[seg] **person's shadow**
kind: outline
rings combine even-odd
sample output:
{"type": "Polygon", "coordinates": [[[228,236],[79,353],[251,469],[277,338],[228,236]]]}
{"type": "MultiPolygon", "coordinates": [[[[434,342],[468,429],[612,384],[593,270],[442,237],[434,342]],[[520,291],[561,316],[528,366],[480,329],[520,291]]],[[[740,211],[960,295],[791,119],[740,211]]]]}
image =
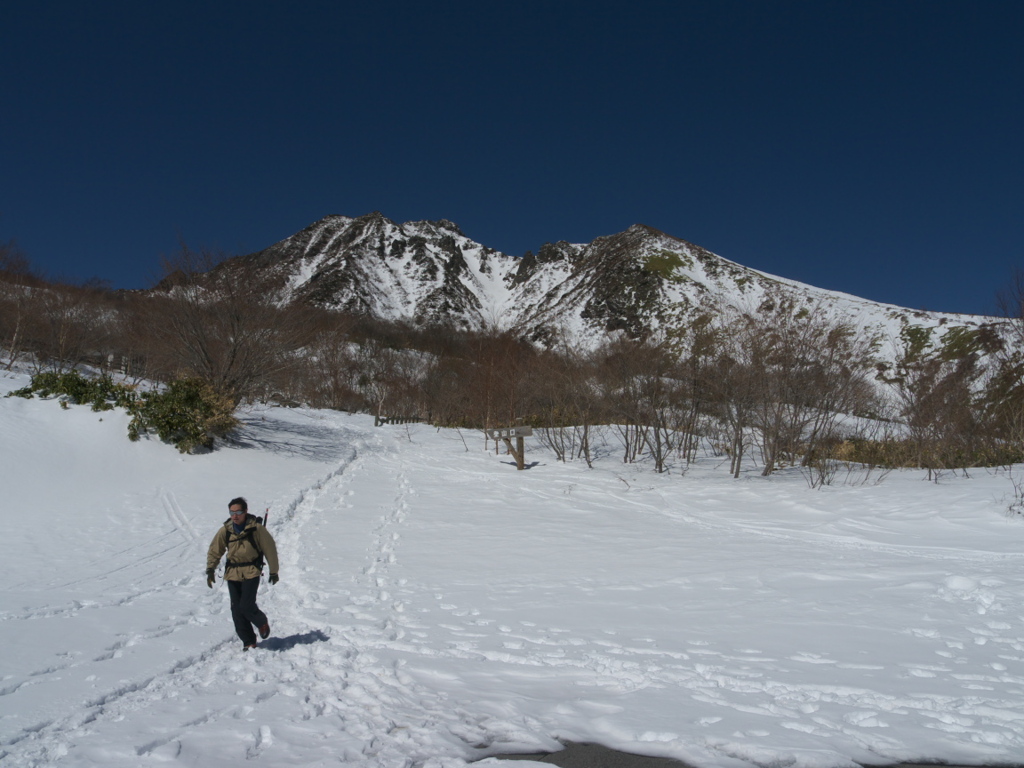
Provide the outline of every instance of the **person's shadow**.
{"type": "Polygon", "coordinates": [[[285,637],[273,637],[263,641],[260,644],[260,648],[272,651],[284,651],[295,647],[299,645],[304,645],[328,641],[329,637],[321,630],[314,630],[304,634],[298,634],[285,637]]]}

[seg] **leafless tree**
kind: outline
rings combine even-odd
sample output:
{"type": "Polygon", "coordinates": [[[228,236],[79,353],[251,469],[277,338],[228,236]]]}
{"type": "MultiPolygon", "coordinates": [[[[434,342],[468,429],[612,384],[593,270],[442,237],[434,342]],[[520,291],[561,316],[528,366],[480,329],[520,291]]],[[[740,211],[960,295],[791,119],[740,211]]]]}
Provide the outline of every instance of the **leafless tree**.
{"type": "Polygon", "coordinates": [[[682,401],[679,412],[679,428],[682,434],[680,452],[688,465],[694,459],[702,436],[706,429],[703,423],[711,407],[711,394],[714,388],[713,375],[715,355],[721,340],[721,329],[713,322],[717,312],[705,306],[668,341],[678,358],[678,372],[682,401]]]}
{"type": "Polygon", "coordinates": [[[756,380],[760,383],[753,423],[759,434],[764,460],[763,475],[770,475],[783,459],[792,465],[799,461],[805,465],[816,458],[818,445],[834,438],[837,419],[843,415],[861,412],[867,409],[873,391],[868,378],[874,355],[874,343],[843,323],[832,319],[822,307],[800,308],[781,301],[771,311],[760,316],[760,329],[750,341],[755,346],[756,380]]]}
{"type": "Polygon", "coordinates": [[[316,320],[315,326],[310,328],[310,336],[308,344],[297,357],[294,367],[299,379],[293,391],[285,386],[280,387],[285,395],[296,397],[315,406],[346,410],[357,410],[365,404],[357,388],[359,372],[357,361],[357,346],[351,339],[352,320],[348,316],[324,312],[316,320]]]}
{"type": "Polygon", "coordinates": [[[591,356],[577,349],[563,345],[539,356],[531,371],[534,409],[539,421],[538,435],[553,451],[560,462],[582,457],[589,467],[593,467],[593,454],[592,441],[602,408],[594,379],[594,364],[591,356]]]}
{"type": "Polygon", "coordinates": [[[426,409],[422,386],[429,368],[424,356],[415,350],[391,348],[372,339],[360,346],[356,359],[358,374],[357,384],[367,401],[372,404],[378,419],[386,416],[397,417],[420,417],[426,409]]]}
{"type": "MultiPolygon", "coordinates": [[[[1010,448],[1008,457],[1011,461],[1024,454],[1024,270],[1017,270],[1009,287],[998,295],[998,303],[1006,321],[1002,329],[1004,342],[994,356],[995,361],[988,378],[983,402],[989,431],[999,443],[1010,448]]],[[[1020,501],[1024,506],[1024,496],[1020,501]]]]}
{"type": "Polygon", "coordinates": [[[228,268],[214,269],[219,261],[207,252],[194,252],[183,246],[179,254],[165,261],[165,278],[157,287],[158,296],[152,299],[160,304],[152,314],[150,333],[158,343],[159,360],[165,376],[184,374],[198,377],[210,383],[218,392],[229,394],[237,402],[266,390],[268,380],[293,363],[290,352],[303,346],[306,331],[298,314],[281,310],[272,303],[272,293],[267,286],[254,281],[250,273],[228,268]]]}
{"type": "Polygon", "coordinates": [[[683,438],[681,414],[685,412],[684,393],[676,354],[667,344],[618,339],[605,345],[599,352],[598,382],[624,448],[623,462],[633,462],[644,452],[653,459],[655,472],[667,471],[669,457],[678,451],[683,438]]]}
{"type": "Polygon", "coordinates": [[[954,328],[946,332],[939,345],[935,345],[930,330],[908,327],[901,332],[902,352],[895,366],[882,372],[879,376],[892,387],[899,415],[905,426],[914,464],[927,469],[931,478],[944,469],[969,467],[983,461],[984,445],[987,440],[984,413],[985,387],[982,383],[989,375],[988,365],[1001,341],[991,329],[954,328]]]}
{"type": "Polygon", "coordinates": [[[29,307],[33,290],[39,287],[41,281],[33,272],[27,258],[13,241],[0,245],[0,330],[6,346],[8,361],[6,366],[9,371],[22,351],[25,341],[25,327],[28,321],[29,307]]]}
{"type": "Polygon", "coordinates": [[[34,290],[29,294],[29,312],[34,320],[34,341],[40,367],[60,371],[69,370],[91,358],[94,363],[103,364],[99,358],[107,340],[105,336],[110,327],[105,321],[105,309],[102,305],[103,287],[90,285],[81,286],[60,282],[47,284],[45,288],[34,290]]]}
{"type": "Polygon", "coordinates": [[[726,306],[719,306],[716,321],[719,330],[710,368],[708,381],[713,413],[727,427],[728,443],[726,450],[730,458],[730,473],[737,479],[740,474],[744,455],[749,444],[750,433],[762,384],[758,377],[760,343],[758,338],[761,329],[754,315],[726,306]]]}

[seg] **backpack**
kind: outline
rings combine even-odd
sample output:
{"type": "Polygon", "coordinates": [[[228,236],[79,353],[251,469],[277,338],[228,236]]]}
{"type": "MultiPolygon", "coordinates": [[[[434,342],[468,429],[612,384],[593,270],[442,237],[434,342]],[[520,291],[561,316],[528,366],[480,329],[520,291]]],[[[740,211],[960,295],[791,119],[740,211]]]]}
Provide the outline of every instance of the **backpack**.
{"type": "MultiPolygon", "coordinates": [[[[242,533],[237,535],[236,542],[241,541],[248,541],[258,553],[257,558],[251,561],[241,562],[226,561],[225,570],[235,567],[254,566],[262,573],[264,562],[264,557],[254,537],[255,527],[247,527],[242,533]]],[[[232,529],[226,526],[227,521],[225,521],[225,552],[227,552],[228,545],[231,540],[232,529]]],[[[258,525],[263,525],[264,521],[263,517],[253,516],[258,525]]]]}

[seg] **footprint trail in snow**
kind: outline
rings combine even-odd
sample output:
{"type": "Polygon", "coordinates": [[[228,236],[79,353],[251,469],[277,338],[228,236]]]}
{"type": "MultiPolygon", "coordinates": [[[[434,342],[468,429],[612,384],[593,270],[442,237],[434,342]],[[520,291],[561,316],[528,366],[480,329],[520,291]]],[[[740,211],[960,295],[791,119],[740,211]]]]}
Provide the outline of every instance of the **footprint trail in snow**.
{"type": "MultiPolygon", "coordinates": [[[[273,448],[208,457],[249,467],[256,455],[274,454],[261,479],[238,470],[233,482],[292,489],[274,499],[270,522],[282,560],[281,584],[260,590],[274,633],[257,651],[243,654],[231,630],[224,589],[208,591],[197,565],[220,518],[201,515],[185,481],[172,479],[125,504],[145,504],[159,524],[134,530],[99,557],[83,557],[77,586],[60,573],[8,592],[0,616],[0,633],[50,640],[13,658],[34,660],[0,679],[0,757],[7,766],[79,765],[142,766],[174,762],[210,767],[259,760],[272,764],[456,767],[493,753],[553,750],[559,738],[680,759],[711,768],[774,764],[808,768],[935,758],[980,763],[1024,752],[1024,638],[1021,557],[979,501],[977,488],[958,485],[936,491],[908,478],[905,490],[812,493],[799,480],[750,486],[707,478],[663,478],[548,463],[518,474],[499,458],[464,444],[457,433],[421,427],[373,429],[363,418],[294,413],[274,428],[252,419],[253,442],[273,448]],[[69,651],[50,635],[66,627],[78,631],[88,652],[69,651]]],[[[202,492],[219,492],[212,470],[202,492]]]]}

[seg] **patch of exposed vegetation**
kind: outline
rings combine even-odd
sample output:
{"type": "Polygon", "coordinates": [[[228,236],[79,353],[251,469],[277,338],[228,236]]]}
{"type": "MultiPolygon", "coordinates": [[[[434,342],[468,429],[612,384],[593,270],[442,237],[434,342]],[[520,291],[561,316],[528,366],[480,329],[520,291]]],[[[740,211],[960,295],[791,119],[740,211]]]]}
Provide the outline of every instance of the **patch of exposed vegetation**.
{"type": "Polygon", "coordinates": [[[235,405],[231,397],[215,391],[209,383],[194,378],[173,380],[163,391],[136,392],[136,388],[114,382],[109,376],[87,377],[76,370],[64,372],[44,372],[34,375],[29,385],[6,395],[31,399],[35,397],[48,398],[56,397],[65,409],[71,404],[90,405],[93,411],[107,411],[119,407],[125,409],[132,417],[128,429],[129,440],[138,441],[143,434],[154,433],[163,441],[174,445],[181,453],[190,453],[200,448],[211,449],[216,438],[225,436],[239,424],[234,414],[235,405]]]}
{"type": "Polygon", "coordinates": [[[650,254],[644,259],[643,268],[648,272],[658,275],[663,279],[670,282],[678,282],[680,277],[676,275],[676,270],[684,268],[684,263],[679,254],[672,251],[662,250],[658,252],[650,254]]]}
{"type": "Polygon", "coordinates": [[[838,444],[828,452],[829,458],[840,461],[884,468],[907,468],[940,469],[1007,466],[1024,461],[1024,448],[1007,444],[992,446],[971,446],[932,444],[923,449],[919,443],[913,440],[874,440],[851,438],[838,444]]]}

